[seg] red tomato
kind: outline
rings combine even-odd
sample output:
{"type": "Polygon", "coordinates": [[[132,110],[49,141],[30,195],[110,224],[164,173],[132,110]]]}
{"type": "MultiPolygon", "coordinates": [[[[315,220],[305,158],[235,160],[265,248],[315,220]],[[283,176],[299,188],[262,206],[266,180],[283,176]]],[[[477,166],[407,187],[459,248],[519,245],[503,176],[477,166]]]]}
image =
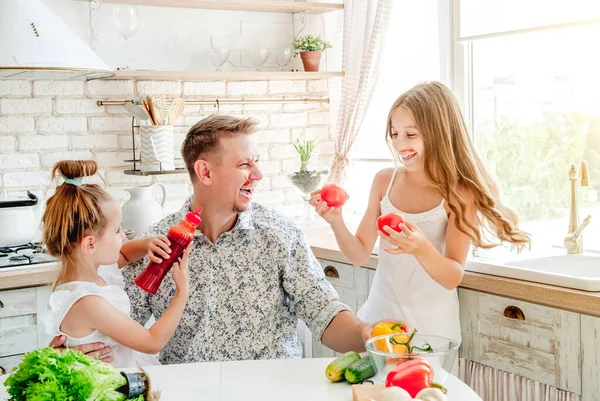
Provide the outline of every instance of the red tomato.
{"type": "Polygon", "coordinates": [[[348,199],[348,195],[345,190],[336,184],[331,183],[323,186],[321,190],[321,197],[324,202],[329,206],[338,208],[343,206],[348,199]]]}
{"type": "Polygon", "coordinates": [[[398,212],[391,212],[378,217],[377,223],[379,230],[385,233],[383,227],[387,225],[391,228],[396,231],[401,232],[400,224],[404,224],[405,222],[403,215],[398,212]]]}

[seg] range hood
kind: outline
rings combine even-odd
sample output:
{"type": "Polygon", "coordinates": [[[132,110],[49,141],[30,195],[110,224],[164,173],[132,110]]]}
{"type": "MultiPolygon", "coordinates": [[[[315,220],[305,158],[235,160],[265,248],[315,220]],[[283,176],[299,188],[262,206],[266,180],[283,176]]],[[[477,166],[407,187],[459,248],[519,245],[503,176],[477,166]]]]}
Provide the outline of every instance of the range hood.
{"type": "Polygon", "coordinates": [[[55,14],[40,0],[0,0],[0,79],[37,79],[60,80],[68,79],[79,80],[108,77],[114,75],[110,68],[55,14]]]}

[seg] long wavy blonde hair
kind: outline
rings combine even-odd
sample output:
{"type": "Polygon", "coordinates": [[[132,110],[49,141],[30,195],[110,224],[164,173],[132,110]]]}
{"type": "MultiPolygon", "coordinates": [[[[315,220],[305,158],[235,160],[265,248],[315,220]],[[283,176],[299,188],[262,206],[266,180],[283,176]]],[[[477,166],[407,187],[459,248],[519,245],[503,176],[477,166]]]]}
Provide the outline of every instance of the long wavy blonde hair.
{"type": "Polygon", "coordinates": [[[439,82],[426,82],[416,86],[401,95],[392,106],[387,119],[386,140],[398,163],[400,159],[391,142],[391,115],[401,106],[412,115],[424,142],[424,170],[429,180],[435,187],[442,197],[448,201],[448,205],[454,216],[455,222],[459,230],[469,236],[476,247],[491,248],[501,244],[497,241],[491,241],[487,234],[491,234],[502,242],[510,243],[519,250],[531,242],[529,235],[518,228],[518,219],[516,213],[501,203],[498,185],[486,169],[475,149],[456,98],[446,86],[439,82]],[[474,198],[474,206],[477,211],[477,221],[471,222],[466,218],[467,206],[465,199],[461,194],[461,189],[471,192],[474,198]]]}

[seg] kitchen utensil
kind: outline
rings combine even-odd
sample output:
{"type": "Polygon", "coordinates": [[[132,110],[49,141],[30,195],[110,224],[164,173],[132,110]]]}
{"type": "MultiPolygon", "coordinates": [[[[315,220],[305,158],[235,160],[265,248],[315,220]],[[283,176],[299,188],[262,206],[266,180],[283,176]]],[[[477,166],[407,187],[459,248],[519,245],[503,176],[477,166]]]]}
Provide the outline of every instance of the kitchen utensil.
{"type": "Polygon", "coordinates": [[[153,98],[153,103],[158,109],[162,120],[165,125],[167,124],[166,119],[167,121],[169,108],[169,103],[165,96],[161,95],[155,95],[153,98]]]}
{"type": "Polygon", "coordinates": [[[152,224],[160,220],[163,216],[163,209],[166,199],[166,189],[162,183],[156,182],[148,186],[138,187],[130,187],[123,189],[130,194],[130,198],[121,206],[122,212],[122,226],[132,230],[128,233],[127,238],[131,239],[141,233],[152,224]],[[159,186],[161,190],[162,196],[159,203],[153,195],[153,190],[155,186],[159,186]]]}
{"type": "Polygon", "coordinates": [[[145,121],[149,119],[149,117],[145,110],[141,107],[135,104],[130,102],[126,102],[124,106],[127,111],[133,116],[140,120],[145,121]]]}
{"type": "Polygon", "coordinates": [[[156,123],[153,117],[153,115],[151,107],[149,105],[147,97],[141,99],[141,103],[144,110],[147,114],[149,117],[150,122],[152,125],[156,125],[156,123]]]}
{"type": "Polygon", "coordinates": [[[7,197],[4,192],[0,197],[0,247],[13,246],[25,244],[33,240],[38,232],[41,222],[37,196],[27,190],[27,197],[7,197]]]}
{"type": "Polygon", "coordinates": [[[154,99],[150,96],[147,97],[149,107],[152,112],[152,115],[155,122],[155,125],[164,125],[163,119],[161,115],[160,109],[158,107],[154,102],[154,99]]]}
{"type": "Polygon", "coordinates": [[[172,102],[168,112],[167,119],[166,123],[169,124],[173,125],[181,115],[183,113],[185,106],[185,100],[182,98],[177,98],[172,101],[172,102]]]}

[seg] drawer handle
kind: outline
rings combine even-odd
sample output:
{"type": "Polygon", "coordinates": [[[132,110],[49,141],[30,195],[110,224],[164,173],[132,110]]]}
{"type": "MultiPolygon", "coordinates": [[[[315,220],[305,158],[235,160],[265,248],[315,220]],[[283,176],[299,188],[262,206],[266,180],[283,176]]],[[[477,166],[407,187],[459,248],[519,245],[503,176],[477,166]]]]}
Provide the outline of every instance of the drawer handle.
{"type": "Polygon", "coordinates": [[[0,367],[0,376],[5,374],[7,373],[5,369],[1,366],[0,367]]]}
{"type": "Polygon", "coordinates": [[[2,301],[0,299],[0,309],[4,308],[4,305],[2,301]]]}
{"type": "Polygon", "coordinates": [[[519,307],[515,306],[507,306],[504,311],[504,316],[511,319],[523,320],[524,321],[525,320],[525,316],[523,312],[519,307]]]}
{"type": "Polygon", "coordinates": [[[326,266],[324,270],[325,276],[331,278],[339,278],[339,274],[336,268],[332,266],[328,265],[330,266],[326,266]]]}

